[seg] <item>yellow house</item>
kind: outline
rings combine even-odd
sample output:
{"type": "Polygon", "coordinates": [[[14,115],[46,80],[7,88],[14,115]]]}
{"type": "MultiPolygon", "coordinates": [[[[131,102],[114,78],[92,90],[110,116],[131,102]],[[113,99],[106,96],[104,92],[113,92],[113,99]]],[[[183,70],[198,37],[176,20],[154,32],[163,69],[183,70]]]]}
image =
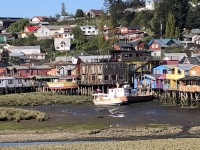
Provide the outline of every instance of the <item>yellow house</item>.
{"type": "Polygon", "coordinates": [[[179,82],[178,81],[179,79],[184,77],[188,75],[189,75],[189,70],[196,66],[197,65],[189,64],[178,64],[169,71],[168,72],[166,75],[166,79],[169,85],[169,87],[167,88],[172,89],[178,89],[179,82]]]}

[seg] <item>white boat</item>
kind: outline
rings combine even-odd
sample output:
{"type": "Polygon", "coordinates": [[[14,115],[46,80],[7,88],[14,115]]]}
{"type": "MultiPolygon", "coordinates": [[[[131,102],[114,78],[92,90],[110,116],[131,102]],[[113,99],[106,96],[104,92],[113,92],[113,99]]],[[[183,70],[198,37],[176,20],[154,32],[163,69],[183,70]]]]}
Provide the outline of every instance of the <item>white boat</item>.
{"type": "Polygon", "coordinates": [[[116,88],[108,89],[108,94],[102,93],[93,94],[94,98],[93,101],[95,105],[117,105],[125,103],[132,103],[143,102],[151,100],[153,100],[154,96],[152,94],[148,94],[146,93],[145,95],[140,93],[141,92],[134,91],[133,88],[128,85],[124,85],[123,87],[119,88],[120,87],[116,88]]]}
{"type": "Polygon", "coordinates": [[[102,93],[93,94],[94,97],[93,101],[95,105],[119,105],[127,102],[127,98],[124,94],[124,88],[115,88],[113,89],[108,89],[108,94],[102,93]]]}

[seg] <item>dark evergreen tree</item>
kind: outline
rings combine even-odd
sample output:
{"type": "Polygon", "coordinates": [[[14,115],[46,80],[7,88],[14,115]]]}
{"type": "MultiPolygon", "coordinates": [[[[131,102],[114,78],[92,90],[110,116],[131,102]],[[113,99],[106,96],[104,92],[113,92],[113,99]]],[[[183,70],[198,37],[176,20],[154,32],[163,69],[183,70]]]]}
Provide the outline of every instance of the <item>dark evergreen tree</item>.
{"type": "Polygon", "coordinates": [[[61,8],[61,15],[63,16],[67,16],[68,15],[66,11],[66,8],[64,3],[62,3],[61,8]]]}
{"type": "Polygon", "coordinates": [[[167,21],[166,19],[166,24],[165,37],[168,38],[174,38],[175,36],[175,20],[173,15],[171,11],[169,11],[167,21]]]}
{"type": "Polygon", "coordinates": [[[76,14],[75,12],[75,17],[84,17],[84,13],[82,9],[77,9],[76,14]]]}
{"type": "Polygon", "coordinates": [[[1,63],[8,64],[9,62],[9,54],[8,50],[4,49],[3,50],[1,56],[1,63]]]}
{"type": "Polygon", "coordinates": [[[196,6],[198,7],[191,7],[189,11],[187,16],[186,23],[185,27],[189,29],[195,28],[199,28],[200,26],[200,6],[196,6]]]}

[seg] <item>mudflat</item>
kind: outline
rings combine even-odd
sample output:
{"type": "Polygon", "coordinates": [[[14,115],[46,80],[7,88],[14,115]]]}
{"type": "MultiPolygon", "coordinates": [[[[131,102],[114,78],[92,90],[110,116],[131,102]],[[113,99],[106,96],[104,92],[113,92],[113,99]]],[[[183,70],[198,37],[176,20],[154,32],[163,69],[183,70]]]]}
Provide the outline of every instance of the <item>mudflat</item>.
{"type": "Polygon", "coordinates": [[[117,150],[115,149],[122,150],[170,150],[198,150],[200,146],[200,139],[189,138],[185,138],[183,139],[162,139],[150,140],[130,141],[125,141],[105,142],[97,142],[79,143],[61,144],[37,145],[26,146],[8,147],[2,147],[1,150],[37,150],[50,150],[54,149],[65,150],[93,150],[97,149],[106,150],[117,150]]]}

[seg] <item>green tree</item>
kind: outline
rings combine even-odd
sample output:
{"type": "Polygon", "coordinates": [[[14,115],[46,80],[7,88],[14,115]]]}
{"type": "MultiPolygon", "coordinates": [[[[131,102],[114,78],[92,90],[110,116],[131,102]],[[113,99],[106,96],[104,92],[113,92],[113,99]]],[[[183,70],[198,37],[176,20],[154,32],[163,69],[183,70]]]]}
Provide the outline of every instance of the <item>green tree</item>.
{"type": "Polygon", "coordinates": [[[185,27],[189,29],[195,28],[199,28],[200,26],[200,6],[196,6],[198,7],[191,7],[189,11],[187,16],[186,23],[185,27]]]}
{"type": "Polygon", "coordinates": [[[21,19],[17,21],[9,26],[8,29],[9,32],[20,32],[24,30],[24,27],[28,26],[29,24],[30,26],[29,19],[21,19]]]}
{"type": "Polygon", "coordinates": [[[169,38],[173,38],[175,35],[175,19],[171,11],[169,11],[167,21],[166,19],[166,24],[165,37],[169,38]]]}
{"type": "Polygon", "coordinates": [[[162,34],[163,30],[161,30],[161,23],[157,15],[158,14],[154,14],[154,15],[151,22],[151,30],[154,34],[155,39],[156,38],[158,38],[162,37],[162,34]]]}
{"type": "MultiPolygon", "coordinates": [[[[163,29],[166,29],[166,21],[168,14],[169,11],[171,11],[174,16],[175,20],[175,27],[179,27],[180,31],[181,32],[182,32],[185,26],[186,21],[188,12],[190,7],[189,2],[189,0],[163,0],[163,2],[159,3],[156,4],[155,13],[154,15],[156,15],[159,22],[162,23],[163,27],[163,29]]],[[[163,30],[163,33],[165,33],[165,30],[163,30]]],[[[151,28],[155,28],[157,27],[153,27],[151,28]]]]}
{"type": "Polygon", "coordinates": [[[76,14],[75,12],[75,17],[84,17],[84,13],[82,9],[77,9],[76,14]]]}
{"type": "Polygon", "coordinates": [[[151,26],[151,21],[153,18],[153,11],[147,10],[146,11],[142,11],[138,12],[135,13],[134,18],[131,22],[131,25],[134,26],[138,26],[148,28],[152,27],[151,26]]]}
{"type": "Polygon", "coordinates": [[[122,19],[125,13],[124,11],[126,7],[126,3],[122,0],[105,0],[104,3],[104,7],[105,5],[107,10],[110,14],[110,18],[111,16],[114,27],[119,26],[121,21],[121,17],[122,19]]]}
{"type": "Polygon", "coordinates": [[[78,26],[74,28],[73,28],[71,33],[73,34],[75,39],[76,45],[76,46],[83,43],[84,41],[85,43],[85,39],[86,40],[82,30],[81,30],[79,26],[78,26]]]}
{"type": "Polygon", "coordinates": [[[63,16],[67,16],[68,15],[66,11],[66,8],[64,2],[61,4],[61,15],[63,16]]]}
{"type": "Polygon", "coordinates": [[[126,0],[126,3],[127,7],[132,7],[137,8],[146,6],[145,5],[145,0],[126,0]]]}
{"type": "Polygon", "coordinates": [[[1,56],[1,63],[8,64],[9,62],[9,54],[8,50],[4,49],[3,50],[1,56]]]}
{"type": "Polygon", "coordinates": [[[180,32],[179,27],[176,27],[175,30],[175,38],[178,39],[179,39],[180,35],[180,32]]]}

